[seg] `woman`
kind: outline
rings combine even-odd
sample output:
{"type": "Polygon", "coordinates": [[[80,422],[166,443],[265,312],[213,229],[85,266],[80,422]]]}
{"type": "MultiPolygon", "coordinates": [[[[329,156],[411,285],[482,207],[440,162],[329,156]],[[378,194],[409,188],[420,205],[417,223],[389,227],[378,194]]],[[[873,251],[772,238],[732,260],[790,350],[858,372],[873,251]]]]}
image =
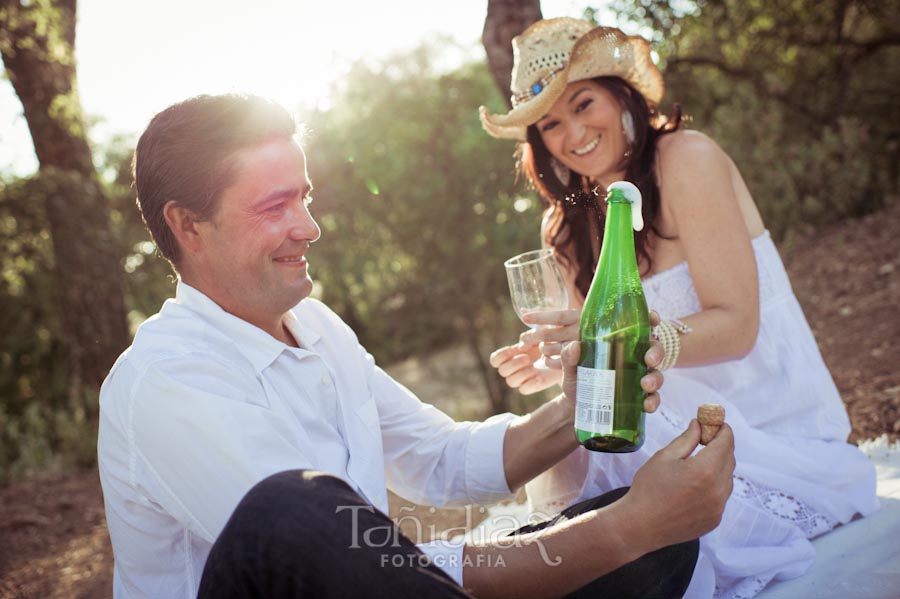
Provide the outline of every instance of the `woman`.
{"type": "MultiPolygon", "coordinates": [[[[643,39],[571,18],[540,20],[512,42],[516,49],[512,80],[513,110],[498,116],[481,107],[482,124],[491,136],[521,140],[520,168],[546,202],[540,237],[557,251],[575,308],[580,308],[590,285],[602,241],[605,188],[615,180],[629,180],[642,190],[645,228],[634,237],[647,303],[663,317],[662,326],[679,341],[666,346],[668,369],[659,412],[647,418],[647,438],[641,450],[631,454],[603,454],[580,449],[528,487],[532,507],[549,511],[629,482],[639,466],[681,431],[701,403],[721,403],[735,432],[737,465],[734,490],[720,526],[701,540],[701,555],[691,587],[692,596],[752,597],[772,580],[800,576],[815,557],[809,539],[876,509],[874,468],[864,455],[846,441],[850,428],[845,409],[793,292],[781,261],[739,171],[729,157],[706,135],[682,129],[679,107],[668,117],[654,111],[663,96],[663,82],[643,39]]],[[[530,394],[559,381],[559,372],[537,370],[532,365],[539,353],[557,354],[560,342],[576,339],[578,309],[550,316],[565,325],[524,333],[519,344],[495,351],[491,361],[510,385],[530,394]]]]}

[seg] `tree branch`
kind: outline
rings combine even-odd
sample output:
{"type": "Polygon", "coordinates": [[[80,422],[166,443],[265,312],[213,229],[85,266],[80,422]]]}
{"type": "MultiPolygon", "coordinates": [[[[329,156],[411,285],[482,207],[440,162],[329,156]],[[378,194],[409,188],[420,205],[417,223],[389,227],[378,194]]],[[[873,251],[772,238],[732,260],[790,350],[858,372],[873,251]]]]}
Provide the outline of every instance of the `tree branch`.
{"type": "Polygon", "coordinates": [[[745,81],[753,85],[762,96],[770,96],[795,111],[814,122],[820,121],[822,117],[809,109],[806,105],[797,102],[785,92],[770,88],[758,74],[747,70],[733,67],[718,59],[707,57],[691,56],[670,59],[667,64],[667,69],[677,69],[682,66],[706,66],[714,68],[733,79],[745,81]]]}

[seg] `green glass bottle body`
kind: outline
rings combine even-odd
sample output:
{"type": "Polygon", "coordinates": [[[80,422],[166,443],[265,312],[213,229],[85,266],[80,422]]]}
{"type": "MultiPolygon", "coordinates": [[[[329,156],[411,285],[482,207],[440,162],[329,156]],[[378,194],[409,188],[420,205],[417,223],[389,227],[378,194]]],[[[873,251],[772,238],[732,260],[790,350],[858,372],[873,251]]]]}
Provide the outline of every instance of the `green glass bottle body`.
{"type": "Polygon", "coordinates": [[[649,313],[637,266],[632,219],[632,205],[621,190],[611,189],[607,199],[607,211],[603,242],[596,272],[584,304],[580,323],[581,355],[578,371],[575,425],[578,441],[589,450],[616,453],[633,452],[640,448],[645,437],[644,393],[639,382],[647,371],[644,356],[650,345],[650,326],[649,313]]]}

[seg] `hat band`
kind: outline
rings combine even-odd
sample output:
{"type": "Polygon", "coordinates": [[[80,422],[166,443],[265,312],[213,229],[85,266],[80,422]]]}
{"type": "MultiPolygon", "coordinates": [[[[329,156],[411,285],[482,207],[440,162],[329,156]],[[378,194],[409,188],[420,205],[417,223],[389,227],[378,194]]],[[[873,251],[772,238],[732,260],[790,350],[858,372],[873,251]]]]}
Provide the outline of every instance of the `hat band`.
{"type": "Polygon", "coordinates": [[[513,94],[510,99],[514,108],[524,102],[528,101],[542,92],[552,80],[558,76],[565,68],[567,63],[563,62],[557,69],[551,71],[530,86],[527,90],[513,94]]]}

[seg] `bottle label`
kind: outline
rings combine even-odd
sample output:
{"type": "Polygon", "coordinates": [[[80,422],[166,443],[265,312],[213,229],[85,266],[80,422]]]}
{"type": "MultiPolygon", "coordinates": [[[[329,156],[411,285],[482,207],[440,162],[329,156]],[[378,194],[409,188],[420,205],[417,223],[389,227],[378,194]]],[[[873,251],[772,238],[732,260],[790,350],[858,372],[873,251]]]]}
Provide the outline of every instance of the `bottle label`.
{"type": "Polygon", "coordinates": [[[578,366],[577,371],[576,404],[575,428],[592,433],[610,435],[613,430],[612,421],[614,400],[615,370],[609,370],[589,368],[578,366]]]}

